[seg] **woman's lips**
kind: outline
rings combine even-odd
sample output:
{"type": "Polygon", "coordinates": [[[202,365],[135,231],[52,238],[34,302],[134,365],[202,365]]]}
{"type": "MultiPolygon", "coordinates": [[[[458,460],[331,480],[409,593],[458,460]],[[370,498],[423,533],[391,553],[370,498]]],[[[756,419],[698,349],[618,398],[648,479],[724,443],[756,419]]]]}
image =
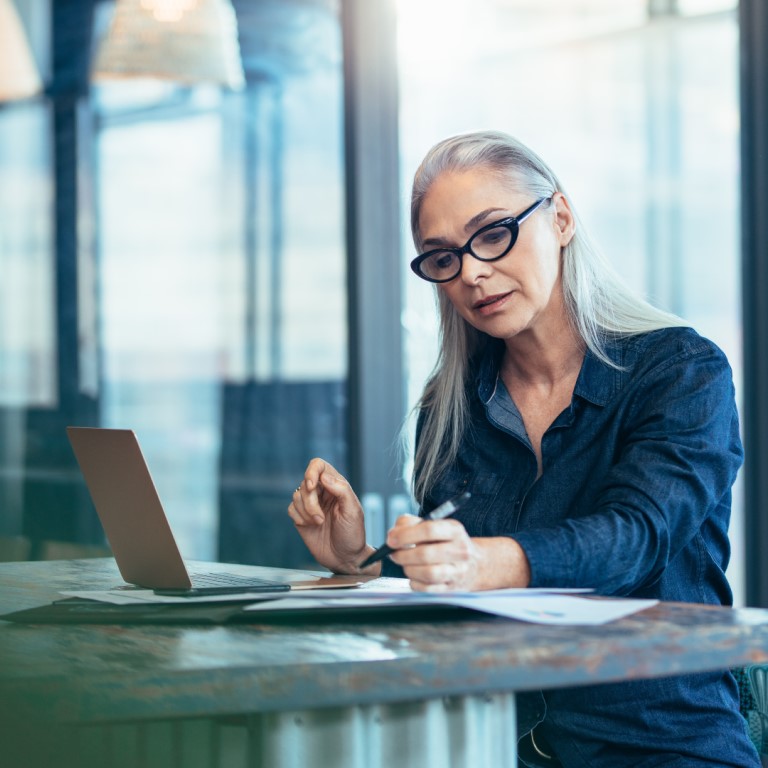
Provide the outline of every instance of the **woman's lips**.
{"type": "Polygon", "coordinates": [[[507,292],[486,297],[477,302],[473,305],[473,309],[481,315],[486,315],[491,314],[496,311],[505,304],[507,300],[512,294],[512,292],[507,292]]]}

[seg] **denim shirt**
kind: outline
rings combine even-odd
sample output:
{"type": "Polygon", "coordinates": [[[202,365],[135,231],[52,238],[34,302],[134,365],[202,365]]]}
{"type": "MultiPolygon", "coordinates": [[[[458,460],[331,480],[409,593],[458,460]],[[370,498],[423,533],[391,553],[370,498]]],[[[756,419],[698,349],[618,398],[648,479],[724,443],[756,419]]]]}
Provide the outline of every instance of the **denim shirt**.
{"type": "MultiPolygon", "coordinates": [[[[531,587],[589,587],[599,594],[730,605],[733,599],[724,573],[729,559],[728,529],[732,487],[743,458],[731,370],[723,351],[690,328],[674,327],[609,341],[604,349],[617,367],[609,366],[587,351],[569,404],[543,435],[541,446],[543,472],[537,479],[537,460],[519,412],[498,375],[503,343],[492,342],[474,368],[468,391],[470,419],[456,459],[427,493],[421,514],[467,489],[472,496],[455,516],[472,536],[511,536],[521,545],[530,563],[531,587]]],[[[659,705],[693,712],[711,704],[720,710],[723,724],[739,709],[733,684],[718,673],[706,683],[687,675],[665,684],[659,705]]],[[[577,735],[607,727],[593,715],[610,687],[546,693],[549,710],[558,709],[565,733],[572,724],[577,735]]],[[[629,735],[633,721],[640,745],[652,749],[648,728],[661,732],[652,715],[635,712],[638,694],[650,701],[660,689],[658,680],[611,686],[617,693],[609,712],[629,735]]],[[[541,697],[519,707],[520,733],[542,719],[546,710],[541,697]]],[[[741,765],[752,764],[751,746],[743,733],[734,740],[733,729],[721,748],[749,756],[741,765]]],[[[695,729],[678,723],[705,751],[714,749],[695,729]]],[[[402,570],[385,560],[384,575],[402,575],[402,570]]],[[[548,734],[555,746],[561,731],[548,734]]],[[[623,764],[615,754],[607,764],[623,764]]],[[[737,733],[745,730],[736,719],[737,733]]],[[[724,753],[723,764],[732,764],[724,753]]]]}
{"type": "Polygon", "coordinates": [[[680,601],[731,604],[731,592],[724,574],[729,558],[728,528],[732,487],[743,458],[730,366],[721,350],[689,328],[668,328],[608,342],[607,354],[620,368],[611,367],[587,352],[570,403],[543,435],[541,446],[543,471],[537,480],[537,461],[519,412],[497,373],[503,345],[493,344],[481,360],[469,393],[470,425],[456,460],[426,495],[423,512],[467,489],[473,495],[455,516],[472,536],[514,536],[530,562],[532,587],[588,587],[603,595],[628,595],[680,601]]]}

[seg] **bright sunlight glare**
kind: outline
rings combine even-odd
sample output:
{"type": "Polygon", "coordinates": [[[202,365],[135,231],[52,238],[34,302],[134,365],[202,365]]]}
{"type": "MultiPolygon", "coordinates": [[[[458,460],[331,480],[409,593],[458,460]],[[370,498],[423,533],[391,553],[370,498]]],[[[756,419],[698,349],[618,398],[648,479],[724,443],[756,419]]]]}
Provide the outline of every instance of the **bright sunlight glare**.
{"type": "Polygon", "coordinates": [[[427,75],[431,72],[444,72],[461,66],[462,62],[476,58],[479,49],[483,48],[483,37],[480,32],[491,15],[489,3],[465,0],[397,0],[398,28],[398,44],[401,66],[406,73],[412,67],[418,68],[420,75],[427,75]]]}

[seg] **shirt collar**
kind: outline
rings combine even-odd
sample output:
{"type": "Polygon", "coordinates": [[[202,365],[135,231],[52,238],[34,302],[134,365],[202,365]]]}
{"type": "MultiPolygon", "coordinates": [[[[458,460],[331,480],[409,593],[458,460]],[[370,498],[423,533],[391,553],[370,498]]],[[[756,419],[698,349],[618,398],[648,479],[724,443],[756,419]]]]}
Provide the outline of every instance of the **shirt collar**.
{"type": "MultiPolygon", "coordinates": [[[[622,388],[626,374],[626,370],[614,367],[596,357],[592,351],[587,350],[574,390],[574,394],[596,405],[605,406],[622,388]]],[[[617,339],[603,341],[603,351],[612,362],[619,366],[624,366],[624,346],[617,339]]]]}

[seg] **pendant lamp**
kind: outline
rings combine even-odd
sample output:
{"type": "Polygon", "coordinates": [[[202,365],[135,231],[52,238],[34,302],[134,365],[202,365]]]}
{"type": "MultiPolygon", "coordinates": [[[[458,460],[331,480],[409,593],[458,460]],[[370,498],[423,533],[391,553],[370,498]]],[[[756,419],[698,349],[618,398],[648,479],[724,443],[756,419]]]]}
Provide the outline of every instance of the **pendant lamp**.
{"type": "Polygon", "coordinates": [[[112,23],[98,50],[93,71],[94,80],[121,78],[154,78],[173,81],[188,85],[211,83],[239,90],[245,84],[239,46],[235,12],[229,0],[116,0],[112,23]]]}
{"type": "Polygon", "coordinates": [[[0,102],[26,98],[36,95],[42,90],[42,82],[23,28],[12,0],[0,0],[0,102]]]}

